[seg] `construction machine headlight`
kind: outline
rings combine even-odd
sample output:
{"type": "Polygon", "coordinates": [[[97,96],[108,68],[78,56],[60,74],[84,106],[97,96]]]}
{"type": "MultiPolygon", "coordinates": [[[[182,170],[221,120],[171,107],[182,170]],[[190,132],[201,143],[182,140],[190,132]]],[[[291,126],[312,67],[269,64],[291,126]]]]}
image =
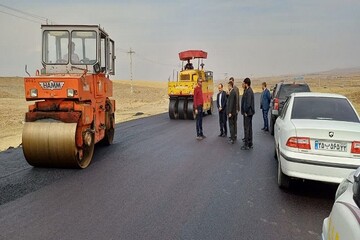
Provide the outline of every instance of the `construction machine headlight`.
{"type": "Polygon", "coordinates": [[[67,96],[70,97],[74,97],[75,93],[74,89],[67,89],[67,96]]]}
{"type": "Polygon", "coordinates": [[[36,89],[30,89],[30,97],[35,98],[38,96],[38,90],[36,89]]]}

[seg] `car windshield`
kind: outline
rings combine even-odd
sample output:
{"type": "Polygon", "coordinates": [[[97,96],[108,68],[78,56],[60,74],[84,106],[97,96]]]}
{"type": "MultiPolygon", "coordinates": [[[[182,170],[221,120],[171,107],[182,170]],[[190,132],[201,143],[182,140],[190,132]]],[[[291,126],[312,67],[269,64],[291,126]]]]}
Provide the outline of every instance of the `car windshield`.
{"type": "Polygon", "coordinates": [[[310,92],[308,85],[302,84],[283,84],[279,90],[279,98],[283,99],[289,96],[293,93],[302,92],[310,92]]]}
{"type": "Polygon", "coordinates": [[[291,119],[304,119],[327,120],[341,121],[352,122],[360,122],[357,116],[355,111],[347,99],[342,98],[322,97],[295,97],[293,105],[291,119]]]}

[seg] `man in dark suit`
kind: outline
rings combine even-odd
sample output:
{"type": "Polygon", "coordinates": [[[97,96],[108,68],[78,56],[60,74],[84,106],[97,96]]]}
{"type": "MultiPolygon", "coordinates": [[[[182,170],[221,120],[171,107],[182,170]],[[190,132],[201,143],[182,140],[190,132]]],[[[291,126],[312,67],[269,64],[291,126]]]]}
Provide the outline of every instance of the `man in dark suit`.
{"type": "Polygon", "coordinates": [[[235,129],[236,123],[236,117],[237,113],[236,104],[237,99],[236,97],[236,93],[233,87],[234,86],[232,81],[229,81],[228,85],[229,91],[229,95],[227,101],[227,107],[226,111],[228,116],[229,121],[230,135],[229,143],[234,144],[234,142],[236,139],[235,131],[237,130],[235,129]]]}
{"type": "Polygon", "coordinates": [[[271,96],[270,92],[267,88],[267,86],[266,82],[263,82],[262,85],[262,89],[263,91],[261,95],[260,105],[260,109],[262,109],[263,118],[264,124],[263,128],[260,130],[269,131],[268,124],[268,114],[270,106],[271,96]]]}
{"type": "Polygon", "coordinates": [[[235,85],[234,78],[232,77],[230,77],[229,82],[230,80],[233,84],[233,88],[236,94],[236,106],[235,123],[235,141],[237,137],[237,124],[238,114],[240,111],[240,103],[239,88],[235,85]]]}
{"type": "Polygon", "coordinates": [[[241,150],[248,150],[253,147],[253,143],[252,122],[252,118],[255,113],[254,100],[254,95],[253,91],[251,87],[251,81],[249,78],[245,78],[243,82],[244,82],[245,86],[245,90],[243,98],[242,106],[242,110],[244,114],[245,118],[244,120],[245,128],[245,142],[244,146],[241,147],[241,150]]]}
{"type": "Polygon", "coordinates": [[[246,90],[244,82],[242,84],[242,90],[243,92],[241,100],[241,104],[240,108],[241,114],[243,117],[243,123],[244,137],[242,139],[243,143],[245,140],[245,116],[243,110],[243,106],[244,100],[245,90],[246,90]]]}
{"type": "Polygon", "coordinates": [[[218,86],[219,93],[217,95],[217,106],[219,113],[219,117],[220,133],[219,137],[226,137],[227,135],[227,125],[226,106],[227,98],[226,93],[223,89],[223,84],[220,83],[218,86]]]}

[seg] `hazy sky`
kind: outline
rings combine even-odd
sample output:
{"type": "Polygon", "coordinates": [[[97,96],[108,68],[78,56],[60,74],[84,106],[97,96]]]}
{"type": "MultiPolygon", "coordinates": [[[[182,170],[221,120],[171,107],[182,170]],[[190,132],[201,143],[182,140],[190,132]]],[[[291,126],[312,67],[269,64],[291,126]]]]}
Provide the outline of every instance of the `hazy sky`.
{"type": "MultiPolygon", "coordinates": [[[[178,51],[190,49],[202,49],[209,52],[205,67],[214,71],[216,78],[224,78],[225,74],[241,77],[267,76],[292,73],[296,74],[341,68],[360,66],[360,0],[354,0],[242,0],[174,1],[166,0],[134,1],[50,0],[1,0],[0,3],[29,13],[49,18],[58,24],[100,24],[116,42],[117,68],[116,79],[129,79],[129,56],[124,52],[131,47],[136,52],[134,56],[134,79],[151,80],[167,80],[174,70],[179,68],[178,51]]],[[[0,76],[24,76],[24,65],[28,64],[31,74],[41,67],[41,37],[40,24],[13,17],[2,12],[25,16],[0,6],[0,25],[1,29],[0,48],[0,76]]]]}

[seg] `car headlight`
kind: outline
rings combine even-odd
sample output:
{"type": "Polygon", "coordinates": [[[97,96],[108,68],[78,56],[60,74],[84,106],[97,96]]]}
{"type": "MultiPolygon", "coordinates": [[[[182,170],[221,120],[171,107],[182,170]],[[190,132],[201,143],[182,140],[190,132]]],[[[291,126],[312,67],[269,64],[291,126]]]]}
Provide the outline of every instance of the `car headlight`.
{"type": "Polygon", "coordinates": [[[74,91],[75,93],[74,89],[67,89],[67,96],[70,97],[74,97],[74,91]]]}
{"type": "Polygon", "coordinates": [[[340,184],[337,189],[335,196],[335,200],[336,199],[342,195],[347,189],[349,185],[350,183],[351,185],[351,181],[346,178],[340,183],[340,184]]]}
{"type": "Polygon", "coordinates": [[[34,98],[38,96],[38,90],[36,89],[30,89],[30,95],[33,99],[34,98]]]}

